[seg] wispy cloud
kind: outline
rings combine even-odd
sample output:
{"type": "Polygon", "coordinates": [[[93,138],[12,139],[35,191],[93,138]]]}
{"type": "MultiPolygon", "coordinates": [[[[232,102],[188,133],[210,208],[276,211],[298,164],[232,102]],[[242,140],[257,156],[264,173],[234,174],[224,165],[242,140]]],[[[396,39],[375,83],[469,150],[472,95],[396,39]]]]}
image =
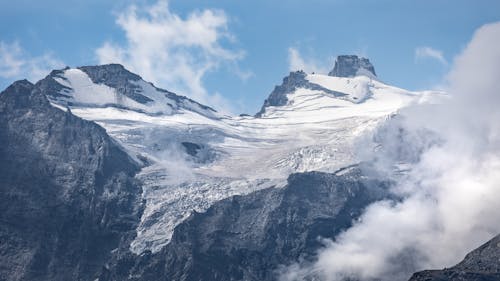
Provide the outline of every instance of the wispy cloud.
{"type": "Polygon", "coordinates": [[[63,67],[64,65],[62,61],[53,57],[52,53],[46,53],[40,56],[32,56],[25,51],[18,42],[11,42],[11,43],[0,41],[0,77],[8,79],[16,79],[27,78],[33,82],[35,82],[47,75],[50,70],[63,67]]]}
{"type": "Polygon", "coordinates": [[[288,56],[289,70],[292,71],[302,70],[308,73],[316,72],[317,73],[322,73],[324,74],[328,72],[328,67],[330,66],[323,63],[321,63],[316,60],[312,58],[306,58],[300,53],[298,49],[294,47],[290,47],[288,50],[288,56]]]}
{"type": "Polygon", "coordinates": [[[123,30],[127,39],[126,44],[122,46],[111,42],[104,43],[96,52],[99,63],[121,63],[131,70],[140,74],[146,79],[169,89],[189,96],[203,103],[225,110],[230,110],[230,103],[223,98],[220,94],[208,92],[203,84],[203,80],[206,74],[217,69],[222,65],[226,65],[230,68],[239,70],[232,72],[243,79],[247,79],[252,74],[238,69],[236,62],[244,57],[244,51],[230,47],[236,38],[228,31],[228,18],[223,11],[210,9],[192,12],[184,18],[170,11],[168,1],[162,0],[152,6],[144,7],[131,6],[118,16],[117,23],[123,30]]]}
{"type": "Polygon", "coordinates": [[[415,50],[415,60],[430,59],[431,59],[435,60],[444,65],[448,64],[447,60],[445,59],[442,51],[427,46],[423,46],[421,47],[417,47],[415,50]]]}

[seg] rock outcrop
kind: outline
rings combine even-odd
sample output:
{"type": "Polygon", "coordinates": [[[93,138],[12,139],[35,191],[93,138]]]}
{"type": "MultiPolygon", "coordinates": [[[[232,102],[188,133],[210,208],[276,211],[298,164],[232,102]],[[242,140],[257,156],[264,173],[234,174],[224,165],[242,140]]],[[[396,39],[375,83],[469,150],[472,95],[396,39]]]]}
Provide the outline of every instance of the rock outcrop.
{"type": "Polygon", "coordinates": [[[38,87],[25,80],[14,83],[0,94],[0,180],[0,281],[29,280],[94,280],[114,251],[127,246],[134,234],[141,215],[141,187],[133,177],[140,167],[106,134],[104,129],[92,122],[86,121],[52,106],[38,87]]]}
{"type": "Polygon", "coordinates": [[[368,58],[361,58],[355,55],[341,55],[337,57],[333,70],[328,73],[329,76],[342,77],[354,77],[359,75],[363,75],[371,77],[376,77],[376,75],[374,67],[371,63],[368,58]]]}
{"type": "Polygon", "coordinates": [[[265,101],[261,109],[255,116],[260,117],[264,114],[267,108],[271,106],[282,106],[287,105],[288,101],[287,95],[294,92],[297,88],[304,88],[306,89],[322,91],[328,94],[338,97],[346,96],[346,94],[339,92],[333,91],[325,88],[317,84],[312,83],[306,79],[307,75],[304,71],[300,70],[294,72],[290,72],[289,75],[284,78],[281,85],[276,86],[269,96],[265,101]]]}
{"type": "Polygon", "coordinates": [[[440,270],[427,270],[416,273],[411,277],[410,281],[495,281],[500,280],[500,235],[498,235],[466,256],[463,261],[453,267],[440,270]]]}
{"type": "Polygon", "coordinates": [[[149,252],[137,257],[130,254],[119,257],[108,271],[104,272],[101,280],[244,280],[277,280],[279,267],[303,260],[312,260],[322,244],[319,238],[333,238],[341,231],[347,229],[362,212],[367,205],[383,196],[385,184],[380,182],[362,177],[360,171],[355,168],[341,175],[314,172],[294,174],[289,177],[287,186],[283,188],[272,188],[259,191],[243,196],[235,196],[216,203],[204,213],[193,213],[190,218],[175,229],[171,242],[158,253],[153,254],[149,252]]]}

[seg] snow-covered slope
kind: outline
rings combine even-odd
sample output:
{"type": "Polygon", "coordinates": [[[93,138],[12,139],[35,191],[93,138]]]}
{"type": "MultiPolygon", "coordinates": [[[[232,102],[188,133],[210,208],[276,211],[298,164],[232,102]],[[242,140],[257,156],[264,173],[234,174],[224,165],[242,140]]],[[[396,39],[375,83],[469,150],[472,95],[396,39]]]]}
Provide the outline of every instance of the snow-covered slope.
{"type": "Polygon", "coordinates": [[[138,177],[144,182],[143,196],[147,205],[135,240],[130,247],[136,254],[148,250],[157,251],[169,241],[174,227],[185,219],[194,210],[202,213],[214,202],[237,194],[244,194],[263,188],[283,185],[287,176],[292,172],[317,171],[332,171],[355,162],[356,138],[405,105],[425,100],[432,92],[411,92],[383,84],[372,76],[338,77],[300,72],[291,73],[271,95],[257,116],[224,116],[207,107],[188,99],[155,87],[117,65],[110,65],[55,71],[36,85],[45,88],[53,105],[62,109],[70,108],[73,114],[98,123],[136,159],[145,166],[138,177]],[[109,75],[109,71],[116,71],[115,75],[109,75]]]}
{"type": "Polygon", "coordinates": [[[63,70],[56,70],[37,84],[45,88],[47,95],[52,103],[62,106],[102,108],[108,107],[119,108],[154,115],[171,115],[182,110],[193,111],[205,116],[215,118],[218,114],[211,108],[200,104],[190,99],[156,87],[152,84],[145,81],[139,76],[130,72],[117,63],[99,66],[87,66],[76,68],[67,68],[63,70]]]}

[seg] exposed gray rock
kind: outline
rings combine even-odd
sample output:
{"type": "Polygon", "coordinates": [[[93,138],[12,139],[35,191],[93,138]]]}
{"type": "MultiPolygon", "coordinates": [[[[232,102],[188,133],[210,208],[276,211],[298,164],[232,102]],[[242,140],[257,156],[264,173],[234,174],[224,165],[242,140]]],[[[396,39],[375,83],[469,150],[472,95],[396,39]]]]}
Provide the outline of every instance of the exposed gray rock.
{"type": "Polygon", "coordinates": [[[192,156],[195,157],[196,157],[198,153],[202,148],[203,147],[198,144],[190,142],[181,142],[181,144],[184,148],[187,154],[192,156]]]}
{"type": "Polygon", "coordinates": [[[36,84],[39,91],[50,97],[57,99],[60,98],[66,98],[70,97],[66,93],[70,92],[72,89],[68,87],[63,86],[52,78],[56,78],[65,79],[62,74],[65,69],[61,70],[53,70],[46,78],[41,80],[36,84]]]}
{"type": "MultiPolygon", "coordinates": [[[[106,64],[108,65],[87,66],[79,67],[79,69],[85,72],[91,79],[94,83],[103,84],[116,89],[118,93],[122,94],[140,103],[144,104],[153,100],[141,94],[142,89],[135,82],[142,80],[140,76],[129,71],[119,64],[106,64]]],[[[165,94],[169,98],[175,101],[177,103],[171,105],[174,109],[178,109],[179,106],[187,102],[195,104],[204,110],[215,112],[215,110],[210,107],[201,104],[184,96],[181,96],[169,91],[159,88],[158,88],[151,84],[155,89],[165,94]]]]}
{"type": "Polygon", "coordinates": [[[353,168],[338,175],[313,172],[290,175],[286,187],[280,189],[274,188],[259,191],[243,196],[236,196],[216,203],[204,213],[195,213],[175,229],[171,242],[158,253],[147,252],[140,256],[136,256],[130,253],[117,258],[102,275],[100,280],[243,280],[276,280],[281,265],[287,265],[302,260],[313,260],[316,252],[322,246],[319,237],[332,238],[350,226],[368,204],[383,197],[385,184],[362,176],[358,169],[353,168]]]}
{"type": "Polygon", "coordinates": [[[410,281],[491,281],[496,281],[500,280],[500,235],[498,235],[466,256],[463,261],[453,267],[440,270],[428,270],[416,273],[411,277],[410,281]]]}
{"type": "Polygon", "coordinates": [[[116,89],[118,93],[122,94],[139,103],[145,104],[154,101],[149,98],[141,94],[142,88],[134,82],[138,82],[143,78],[127,70],[121,64],[106,64],[108,65],[89,66],[85,66],[77,68],[85,72],[89,76],[93,83],[98,84],[103,84],[116,89]]]}
{"type": "Polygon", "coordinates": [[[353,77],[357,76],[361,74],[376,77],[376,75],[374,67],[371,63],[368,58],[361,58],[355,55],[341,55],[337,57],[335,62],[334,69],[328,73],[329,76],[342,77],[353,77]]]}
{"type": "MultiPolygon", "coordinates": [[[[141,104],[147,104],[154,101],[149,97],[144,95],[144,91],[139,82],[147,83],[140,76],[129,71],[119,64],[105,64],[107,65],[87,66],[77,67],[87,74],[94,84],[102,84],[115,89],[117,94],[117,98],[127,97],[141,104]]],[[[36,83],[36,87],[53,101],[62,106],[74,106],[69,94],[73,90],[56,82],[55,78],[64,79],[63,71],[69,68],[61,70],[55,70],[43,79],[36,83]]],[[[210,107],[206,106],[184,96],[181,96],[169,91],[157,87],[149,83],[154,89],[162,93],[173,102],[167,105],[175,111],[184,108],[204,114],[216,111],[210,107]]],[[[119,103],[114,104],[109,104],[105,105],[120,108],[125,108],[119,103]]]]}
{"type": "Polygon", "coordinates": [[[322,91],[337,97],[346,96],[346,94],[339,92],[333,91],[325,88],[319,85],[309,82],[306,78],[307,74],[301,70],[300,71],[290,72],[290,74],[284,78],[282,84],[275,87],[273,91],[265,101],[261,109],[255,116],[260,118],[265,111],[267,107],[272,106],[283,106],[287,104],[288,100],[287,95],[293,92],[299,88],[304,88],[314,90],[322,91]]]}
{"type": "Polygon", "coordinates": [[[281,106],[286,105],[288,101],[287,94],[293,92],[296,88],[304,87],[307,82],[305,78],[306,76],[305,72],[301,71],[294,72],[290,72],[290,74],[284,78],[282,84],[275,87],[269,96],[265,101],[260,111],[255,116],[259,117],[264,113],[266,108],[270,106],[281,106]]]}
{"type": "Polygon", "coordinates": [[[106,134],[104,129],[97,125],[51,106],[42,91],[48,90],[55,86],[48,83],[36,87],[27,80],[16,82],[0,94],[0,280],[93,280],[109,258],[114,249],[128,248],[129,241],[133,238],[141,213],[141,188],[133,177],[140,167],[106,134]]]}

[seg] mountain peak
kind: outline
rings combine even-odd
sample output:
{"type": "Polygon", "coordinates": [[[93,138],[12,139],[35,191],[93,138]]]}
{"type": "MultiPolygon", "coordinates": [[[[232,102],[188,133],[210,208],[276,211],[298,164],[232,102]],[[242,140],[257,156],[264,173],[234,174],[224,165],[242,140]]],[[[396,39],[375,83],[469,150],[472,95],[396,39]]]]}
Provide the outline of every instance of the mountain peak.
{"type": "Polygon", "coordinates": [[[32,83],[25,79],[16,81],[0,93],[0,112],[4,111],[6,107],[11,108],[25,108],[32,107],[35,105],[44,105],[47,101],[44,96],[33,93],[34,87],[32,83]]]}
{"type": "Polygon", "coordinates": [[[198,103],[188,98],[157,87],[146,81],[140,76],[128,70],[122,64],[107,64],[103,65],[85,66],[73,68],[68,67],[60,70],[54,70],[46,77],[35,84],[49,99],[52,103],[64,107],[83,107],[92,108],[113,107],[121,109],[125,109],[147,114],[164,114],[169,115],[177,113],[183,110],[196,112],[205,116],[216,118],[215,113],[216,111],[209,107],[198,103]]]}
{"type": "Polygon", "coordinates": [[[347,96],[347,94],[337,91],[332,90],[324,87],[318,84],[309,81],[308,76],[304,71],[301,70],[293,72],[290,72],[289,75],[284,78],[281,85],[277,85],[269,96],[265,101],[259,112],[254,116],[261,117],[266,112],[266,108],[273,106],[283,106],[289,104],[289,99],[288,95],[294,92],[300,88],[319,91],[323,92],[332,96],[333,97],[342,97],[347,96]]]}
{"type": "Polygon", "coordinates": [[[84,72],[92,79],[93,83],[108,83],[117,84],[121,81],[138,81],[142,79],[139,75],[133,73],[126,69],[123,65],[114,63],[110,64],[91,66],[82,66],[77,68],[84,72]]]}
{"type": "Polygon", "coordinates": [[[255,116],[259,117],[264,113],[266,108],[270,106],[281,106],[286,105],[288,101],[287,94],[293,92],[296,88],[301,87],[307,84],[306,75],[305,71],[299,70],[301,71],[290,72],[289,75],[284,78],[281,85],[275,87],[273,91],[270,95],[265,101],[260,111],[255,116]]]}
{"type": "Polygon", "coordinates": [[[8,90],[21,89],[32,89],[33,85],[31,82],[26,79],[21,79],[23,80],[18,80],[11,84],[6,90],[6,91],[8,90]]]}
{"type": "Polygon", "coordinates": [[[329,76],[340,77],[353,77],[363,75],[374,78],[376,77],[376,75],[374,67],[371,63],[368,58],[359,57],[356,55],[341,55],[337,57],[333,70],[328,73],[329,76]]]}

